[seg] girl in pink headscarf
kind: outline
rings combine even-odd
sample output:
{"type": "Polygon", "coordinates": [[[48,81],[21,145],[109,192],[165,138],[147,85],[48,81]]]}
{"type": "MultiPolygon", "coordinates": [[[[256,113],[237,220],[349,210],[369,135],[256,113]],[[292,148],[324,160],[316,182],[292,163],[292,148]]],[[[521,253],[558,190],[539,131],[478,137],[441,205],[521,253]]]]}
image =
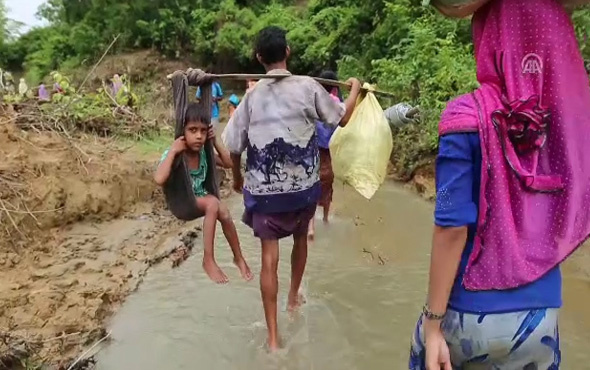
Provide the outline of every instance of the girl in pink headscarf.
{"type": "Polygon", "coordinates": [[[590,236],[590,160],[586,148],[590,139],[590,89],[570,18],[558,0],[493,0],[475,13],[472,27],[479,89],[450,102],[442,116],[439,128],[439,153],[436,164],[437,195],[428,298],[412,340],[410,369],[449,370],[453,368],[520,369],[558,369],[561,359],[557,321],[561,300],[561,277],[559,264],[590,236]]]}

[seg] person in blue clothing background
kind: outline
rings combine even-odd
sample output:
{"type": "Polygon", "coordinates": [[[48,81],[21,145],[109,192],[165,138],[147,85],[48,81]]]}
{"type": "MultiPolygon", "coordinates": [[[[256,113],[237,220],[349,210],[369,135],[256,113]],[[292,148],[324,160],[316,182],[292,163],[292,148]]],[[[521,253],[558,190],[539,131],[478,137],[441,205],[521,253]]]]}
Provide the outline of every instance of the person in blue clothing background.
{"type": "Polygon", "coordinates": [[[229,98],[228,100],[229,104],[229,118],[231,118],[232,117],[234,112],[237,108],[240,102],[240,101],[239,97],[235,94],[232,94],[229,98]]]}
{"type": "MultiPolygon", "coordinates": [[[[329,145],[330,140],[336,129],[337,128],[328,125],[320,121],[316,121],[316,127],[317,139],[319,151],[319,173],[321,192],[320,198],[317,205],[323,208],[323,220],[326,224],[329,220],[329,213],[333,195],[333,191],[334,173],[332,167],[329,145]]],[[[333,100],[339,103],[343,101],[341,92],[339,88],[334,86],[322,85],[330,95],[333,100]]],[[[325,70],[318,76],[324,79],[338,81],[338,77],[336,73],[330,70],[325,70]]],[[[308,238],[313,239],[315,235],[315,217],[310,220],[308,232],[308,238]]]]}
{"type": "MultiPolygon", "coordinates": [[[[214,129],[217,130],[219,125],[219,119],[220,113],[219,102],[223,100],[224,95],[221,87],[218,82],[213,82],[212,87],[212,98],[211,119],[211,123],[214,129]]],[[[201,90],[199,86],[197,89],[196,96],[197,100],[200,100],[201,96],[201,90]]]]}
{"type": "Polygon", "coordinates": [[[562,280],[559,264],[590,236],[590,212],[585,201],[590,189],[590,158],[585,154],[590,133],[590,89],[571,20],[559,0],[494,0],[477,10],[472,19],[474,51],[480,88],[449,102],[439,123],[439,151],[436,163],[436,185],[437,191],[428,296],[412,338],[409,365],[410,370],[494,369],[501,370],[558,370],[561,360],[559,342],[558,313],[562,303],[562,280]]]}

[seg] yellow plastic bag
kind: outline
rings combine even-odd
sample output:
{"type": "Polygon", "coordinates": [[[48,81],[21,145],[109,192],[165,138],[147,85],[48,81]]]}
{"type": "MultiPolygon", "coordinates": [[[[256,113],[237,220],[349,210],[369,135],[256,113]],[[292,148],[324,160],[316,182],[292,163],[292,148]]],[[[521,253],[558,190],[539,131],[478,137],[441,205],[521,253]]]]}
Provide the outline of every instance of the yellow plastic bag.
{"type": "MultiPolygon", "coordinates": [[[[364,98],[359,101],[348,124],[343,128],[339,127],[334,133],[329,143],[332,160],[332,164],[335,177],[350,185],[366,198],[371,199],[385,179],[388,165],[393,146],[392,133],[381,107],[373,93],[368,92],[364,98]]],[[[371,89],[371,85],[365,84],[365,88],[371,89]]]]}

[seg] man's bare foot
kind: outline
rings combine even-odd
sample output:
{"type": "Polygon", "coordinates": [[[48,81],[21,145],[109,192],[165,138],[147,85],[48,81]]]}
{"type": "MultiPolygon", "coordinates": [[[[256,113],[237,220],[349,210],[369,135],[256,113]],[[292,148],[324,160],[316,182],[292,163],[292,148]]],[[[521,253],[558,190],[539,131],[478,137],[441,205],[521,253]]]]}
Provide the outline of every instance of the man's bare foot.
{"type": "Polygon", "coordinates": [[[241,275],[245,281],[250,281],[253,279],[253,275],[251,271],[244,258],[239,259],[234,259],[234,263],[238,268],[241,274],[241,275]]]}
{"type": "Polygon", "coordinates": [[[279,338],[273,338],[269,337],[267,341],[267,344],[270,352],[272,353],[277,352],[280,348],[280,343],[278,339],[279,338]]]}
{"type": "Polygon", "coordinates": [[[291,313],[295,311],[304,304],[306,303],[305,297],[301,294],[298,294],[300,293],[294,295],[290,293],[288,297],[287,308],[288,312],[292,312],[291,313]]]}
{"type": "Polygon", "coordinates": [[[230,281],[228,278],[217,264],[214,259],[210,258],[206,258],[208,259],[203,259],[203,265],[202,263],[203,268],[209,277],[212,281],[218,284],[226,284],[230,281]]]}

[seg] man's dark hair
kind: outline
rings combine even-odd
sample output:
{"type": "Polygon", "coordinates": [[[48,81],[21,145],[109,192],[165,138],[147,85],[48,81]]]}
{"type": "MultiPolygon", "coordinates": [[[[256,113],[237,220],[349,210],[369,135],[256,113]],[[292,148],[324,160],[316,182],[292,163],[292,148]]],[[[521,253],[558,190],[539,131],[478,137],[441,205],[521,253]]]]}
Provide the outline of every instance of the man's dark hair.
{"type": "Polygon", "coordinates": [[[188,104],[187,109],[185,115],[184,126],[190,122],[200,122],[209,126],[211,122],[210,112],[206,109],[205,110],[205,106],[202,102],[200,103],[192,102],[188,104]]]}
{"type": "Polygon", "coordinates": [[[274,26],[270,26],[261,30],[258,35],[255,47],[255,53],[260,56],[262,63],[267,64],[271,64],[283,61],[287,58],[287,48],[288,46],[286,38],[286,31],[281,28],[274,26]]]}

